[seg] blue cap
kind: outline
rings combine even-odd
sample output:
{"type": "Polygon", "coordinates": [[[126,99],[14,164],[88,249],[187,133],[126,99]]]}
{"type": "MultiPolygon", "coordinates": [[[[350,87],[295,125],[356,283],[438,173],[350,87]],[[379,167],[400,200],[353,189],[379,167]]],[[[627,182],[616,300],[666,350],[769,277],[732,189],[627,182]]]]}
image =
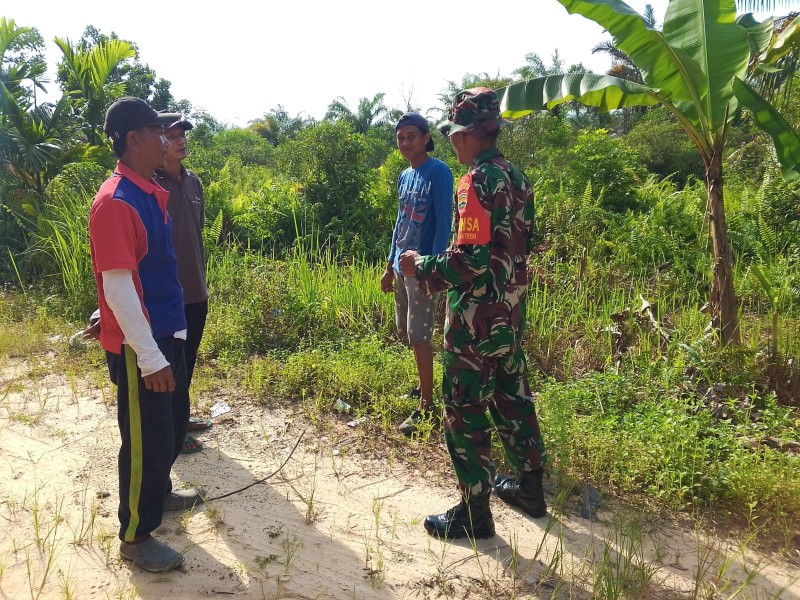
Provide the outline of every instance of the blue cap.
{"type": "MultiPolygon", "coordinates": [[[[395,129],[396,131],[403,126],[412,125],[417,127],[424,133],[430,133],[430,127],[428,122],[424,117],[417,113],[409,112],[403,115],[398,121],[395,129]]],[[[429,152],[434,149],[434,144],[431,137],[426,145],[426,151],[429,152]]]]}

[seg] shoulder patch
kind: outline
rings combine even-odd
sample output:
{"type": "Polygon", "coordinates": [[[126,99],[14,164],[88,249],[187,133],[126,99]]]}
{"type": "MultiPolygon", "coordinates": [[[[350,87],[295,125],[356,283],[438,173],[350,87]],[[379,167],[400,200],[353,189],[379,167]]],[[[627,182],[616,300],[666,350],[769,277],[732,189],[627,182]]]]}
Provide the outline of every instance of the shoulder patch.
{"type": "Polygon", "coordinates": [[[460,179],[456,193],[459,216],[459,224],[456,244],[464,245],[480,245],[487,244],[491,238],[491,226],[490,215],[483,207],[478,199],[472,183],[472,177],[470,173],[460,179]]]}

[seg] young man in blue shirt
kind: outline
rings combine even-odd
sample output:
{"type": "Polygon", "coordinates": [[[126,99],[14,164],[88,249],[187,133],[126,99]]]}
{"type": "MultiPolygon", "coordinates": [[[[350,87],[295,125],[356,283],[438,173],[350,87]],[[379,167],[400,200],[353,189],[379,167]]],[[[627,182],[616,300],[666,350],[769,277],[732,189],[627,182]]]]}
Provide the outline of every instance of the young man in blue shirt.
{"type": "Polygon", "coordinates": [[[431,343],[435,313],[435,297],[422,294],[415,277],[405,277],[400,273],[399,256],[407,250],[414,250],[424,255],[442,253],[450,242],[453,207],[453,174],[445,163],[428,155],[434,148],[427,120],[417,113],[405,113],[396,124],[397,148],[411,165],[402,172],[398,180],[399,209],[393,233],[391,249],[386,270],[381,280],[381,290],[386,293],[395,292],[395,314],[398,334],[413,347],[420,385],[408,394],[419,397],[419,406],[398,428],[406,435],[411,435],[421,421],[429,415],[433,404],[433,355],[431,343]]]}

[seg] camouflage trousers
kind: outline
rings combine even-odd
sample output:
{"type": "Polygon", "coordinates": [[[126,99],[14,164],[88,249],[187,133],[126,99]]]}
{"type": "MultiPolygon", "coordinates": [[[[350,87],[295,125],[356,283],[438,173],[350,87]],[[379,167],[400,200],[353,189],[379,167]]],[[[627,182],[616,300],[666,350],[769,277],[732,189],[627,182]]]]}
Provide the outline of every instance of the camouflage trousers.
{"type": "Polygon", "coordinates": [[[491,430],[493,422],[508,461],[519,472],[528,472],[540,468],[545,460],[545,452],[527,376],[527,365],[522,349],[509,357],[489,358],[463,355],[445,350],[443,356],[444,367],[443,388],[445,441],[462,491],[471,495],[483,495],[491,492],[494,476],[494,464],[491,458],[491,430]]]}

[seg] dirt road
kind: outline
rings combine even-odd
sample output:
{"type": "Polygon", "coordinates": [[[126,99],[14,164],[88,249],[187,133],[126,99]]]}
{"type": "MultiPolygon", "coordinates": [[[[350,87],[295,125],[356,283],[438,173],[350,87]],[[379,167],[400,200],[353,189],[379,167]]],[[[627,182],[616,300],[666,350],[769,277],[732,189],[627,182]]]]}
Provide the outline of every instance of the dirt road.
{"type": "Polygon", "coordinates": [[[561,506],[537,521],[492,500],[498,535],[489,540],[442,542],[426,535],[420,523],[424,515],[451,507],[455,490],[442,452],[437,462],[424,459],[432,451],[412,444],[400,449],[406,460],[389,459],[368,423],[352,429],[339,417],[325,427],[309,425],[299,407],[267,408],[242,398],[230,398],[231,412],[219,418],[210,432],[200,435],[205,451],[179,457],[173,471],[175,483],[201,484],[212,497],[241,488],[273,472],[287,457],[301,433],[306,433],[283,470],[265,483],[185,513],[168,513],[156,535],[186,553],[183,569],[162,576],[149,574],[118,560],[116,513],[116,457],[118,438],[112,389],[101,372],[79,380],[46,372],[42,361],[5,361],[0,378],[0,598],[141,598],[149,600],[217,597],[284,599],[505,598],[679,598],[729,598],[747,578],[743,565],[756,572],[739,597],[800,599],[797,566],[776,556],[761,557],[732,541],[698,536],[693,528],[675,525],[654,530],[640,516],[607,502],[592,520],[581,518],[579,494],[556,503],[554,482],[547,487],[548,502],[561,506]],[[628,595],[617,595],[616,585],[628,595]]]}

